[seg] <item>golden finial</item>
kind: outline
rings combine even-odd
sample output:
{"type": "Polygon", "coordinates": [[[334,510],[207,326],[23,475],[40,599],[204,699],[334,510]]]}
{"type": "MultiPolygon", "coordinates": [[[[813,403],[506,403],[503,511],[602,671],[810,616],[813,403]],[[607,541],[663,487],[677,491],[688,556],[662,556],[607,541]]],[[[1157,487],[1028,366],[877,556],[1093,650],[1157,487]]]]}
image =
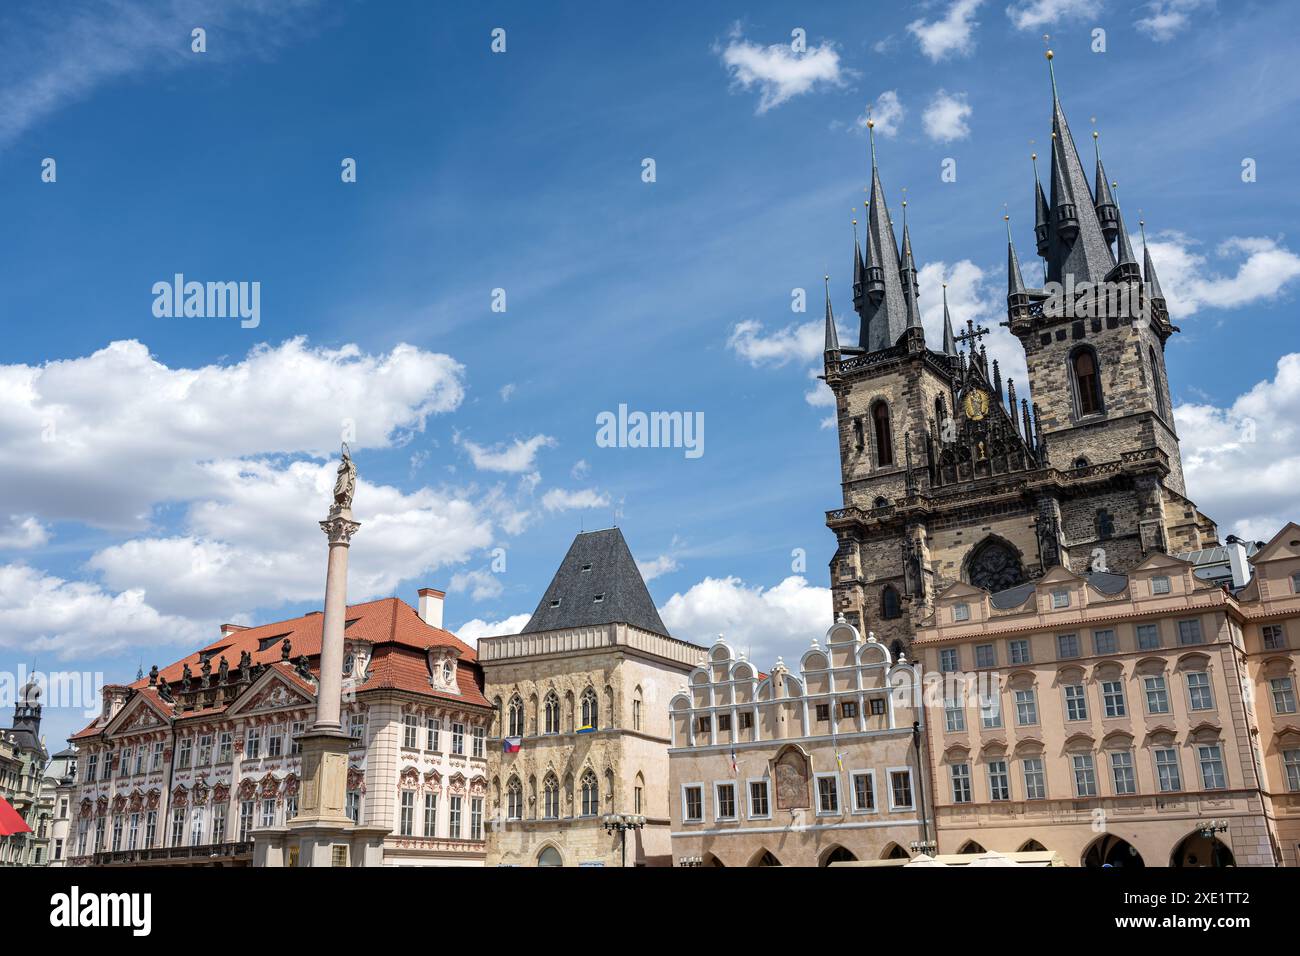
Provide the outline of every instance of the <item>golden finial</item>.
{"type": "Polygon", "coordinates": [[[1054,53],[1050,48],[1046,52],[1046,59],[1051,60],[1054,58],[1054,53]]]}
{"type": "Polygon", "coordinates": [[[1098,139],[1099,135],[1098,131],[1094,130],[1093,129],[1092,136],[1096,141],[1098,139]]]}
{"type": "Polygon", "coordinates": [[[1032,161],[1036,161],[1037,157],[1037,153],[1035,153],[1037,152],[1031,153],[1031,159],[1032,161]]]}
{"type": "Polygon", "coordinates": [[[874,129],[874,120],[869,117],[867,121],[867,125],[868,129],[874,129]]]}
{"type": "Polygon", "coordinates": [[[829,280],[829,275],[828,273],[824,275],[824,279],[827,283],[829,280]]]}

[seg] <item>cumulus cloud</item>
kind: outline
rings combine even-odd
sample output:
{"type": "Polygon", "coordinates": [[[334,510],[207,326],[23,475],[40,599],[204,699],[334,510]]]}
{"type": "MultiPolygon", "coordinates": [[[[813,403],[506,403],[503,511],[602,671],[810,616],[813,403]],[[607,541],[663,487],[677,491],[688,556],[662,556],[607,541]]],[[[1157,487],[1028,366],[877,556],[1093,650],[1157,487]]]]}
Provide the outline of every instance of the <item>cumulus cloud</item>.
{"type": "Polygon", "coordinates": [[[771,333],[765,332],[763,324],[755,320],[743,320],[734,326],[728,340],[728,347],[755,367],[766,365],[782,366],[792,361],[806,362],[822,356],[825,344],[825,318],[801,324],[792,324],[771,333]]]}
{"type": "Polygon", "coordinates": [[[951,56],[969,56],[975,48],[973,33],[978,24],[973,18],[983,0],[955,0],[948,7],[943,16],[930,22],[920,18],[908,23],[907,29],[917,40],[923,53],[934,63],[951,56]]]}
{"type": "Polygon", "coordinates": [[[1288,520],[1300,518],[1300,353],[1290,353],[1279,358],[1274,379],[1259,382],[1224,408],[1205,403],[1183,403],[1173,409],[1181,444],[1187,490],[1203,512],[1218,522],[1222,531],[1230,530],[1244,537],[1267,540],[1288,520]]]}
{"type": "Polygon", "coordinates": [[[922,114],[922,124],[927,136],[937,142],[946,142],[966,138],[970,132],[968,122],[973,111],[964,92],[951,94],[941,88],[934,95],[922,114]]]}
{"type": "Polygon", "coordinates": [[[721,634],[735,650],[747,652],[757,665],[767,670],[779,655],[793,661],[807,648],[812,639],[821,639],[832,622],[830,589],[812,586],[802,576],[790,576],[773,587],[749,586],[736,576],[723,578],[707,577],[684,593],[674,593],[659,611],[664,623],[675,637],[708,646],[721,634]]]}
{"type": "Polygon", "coordinates": [[[543,434],[539,434],[527,439],[519,439],[489,447],[482,446],[464,438],[457,438],[458,442],[469,454],[474,466],[480,470],[513,473],[531,472],[535,467],[535,460],[538,453],[542,448],[551,447],[556,444],[555,439],[543,434]]]}
{"type": "Polygon", "coordinates": [[[886,90],[879,95],[869,110],[865,111],[856,121],[856,127],[866,131],[869,118],[874,124],[873,128],[876,135],[888,138],[896,137],[906,112],[895,90],[886,90]]]}
{"type": "Polygon", "coordinates": [[[1003,285],[969,260],[964,259],[952,264],[941,261],[925,263],[918,272],[919,302],[927,344],[932,348],[941,349],[943,338],[943,283],[948,282],[947,294],[950,313],[955,333],[962,333],[968,320],[989,329],[990,334],[981,340],[988,350],[991,361],[998,360],[1004,379],[1014,378],[1020,395],[1027,397],[1028,376],[1023,347],[1015,336],[1000,324],[1005,314],[1005,293],[1003,285]]]}
{"type": "Polygon", "coordinates": [[[473,619],[460,626],[455,633],[463,641],[475,647],[481,637],[501,636],[519,633],[531,617],[527,612],[510,616],[500,621],[491,622],[478,618],[473,619]]]}
{"type": "Polygon", "coordinates": [[[49,530],[34,516],[21,516],[11,515],[6,519],[0,516],[0,549],[24,550],[44,546],[49,540],[49,530]]]}
{"type": "Polygon", "coordinates": [[[1230,237],[1216,247],[1215,257],[1235,266],[1235,272],[1226,274],[1216,272],[1210,258],[1197,251],[1198,242],[1180,233],[1166,231],[1149,243],[1151,255],[1172,315],[1176,318],[1187,318],[1204,309],[1234,309],[1278,298],[1300,275],[1300,257],[1276,239],[1267,237],[1230,237]]]}
{"type": "Polygon", "coordinates": [[[805,52],[796,53],[790,43],[773,44],[765,47],[745,39],[737,27],[733,31],[728,43],[717,51],[735,86],[746,91],[757,89],[760,95],[756,113],[760,115],[798,96],[822,87],[844,85],[846,72],[841,65],[839,53],[830,42],[808,47],[805,52]]]}
{"type": "Polygon", "coordinates": [[[646,583],[666,574],[678,570],[679,566],[676,560],[670,555],[665,554],[649,560],[637,560],[637,567],[646,583]]]}
{"type": "Polygon", "coordinates": [[[1188,27],[1191,16],[1197,9],[1211,5],[1214,0],[1154,0],[1146,5],[1147,15],[1136,21],[1133,26],[1157,42],[1166,42],[1188,27]]]}
{"type": "Polygon", "coordinates": [[[1042,26],[1094,17],[1100,13],[1103,5],[1102,0],[1017,0],[1006,7],[1006,13],[1015,28],[1022,30],[1038,29],[1042,26]]]}
{"type": "Polygon", "coordinates": [[[490,600],[498,597],[502,594],[504,589],[498,576],[485,569],[476,569],[458,572],[452,576],[449,589],[453,593],[460,593],[469,592],[474,601],[490,600]]]}
{"type": "Polygon", "coordinates": [[[598,508],[607,508],[610,503],[610,498],[606,494],[590,489],[567,490],[557,488],[546,492],[542,498],[543,507],[548,511],[559,511],[598,508]]]}
{"type": "Polygon", "coordinates": [[[117,341],[88,356],[33,365],[0,365],[0,458],[9,506],[16,512],[38,514],[47,520],[77,520],[101,527],[136,528],[146,526],[157,503],[188,500],[211,479],[200,463],[217,459],[276,454],[326,455],[337,451],[341,434],[350,434],[353,449],[393,447],[423,429],[428,416],[456,409],[463,399],[463,367],[449,357],[401,344],[387,354],[369,355],[351,344],[337,349],[313,348],[300,337],[277,346],[259,345],[238,363],[173,369],[155,360],[139,341],[117,341]]]}

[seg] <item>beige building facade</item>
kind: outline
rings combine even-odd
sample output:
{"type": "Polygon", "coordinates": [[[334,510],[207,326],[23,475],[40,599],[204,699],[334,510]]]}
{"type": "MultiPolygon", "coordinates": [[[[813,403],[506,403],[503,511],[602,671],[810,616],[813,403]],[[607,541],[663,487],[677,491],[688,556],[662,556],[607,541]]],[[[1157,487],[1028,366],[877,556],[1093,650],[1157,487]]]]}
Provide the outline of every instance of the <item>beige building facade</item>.
{"type": "Polygon", "coordinates": [[[902,858],[930,839],[922,756],[924,714],[918,705],[919,671],[904,659],[893,660],[889,650],[872,635],[865,638],[842,618],[826,632],[824,645],[814,639],[793,673],[780,659],[766,675],[720,639],[671,701],[673,747],[669,752],[673,858],[678,865],[723,866],[824,866],[837,862],[902,858]]]}
{"type": "Polygon", "coordinates": [[[1296,657],[1290,632],[1300,614],[1300,528],[1291,524],[1249,560],[1256,573],[1248,586],[1235,589],[1200,577],[1193,563],[1155,552],[1125,575],[1054,568],[1036,581],[994,593],[959,582],[942,590],[914,645],[928,674],[927,700],[939,852],[1052,850],[1072,865],[1151,866],[1296,866],[1300,794],[1300,723],[1296,719],[1296,657]]]}

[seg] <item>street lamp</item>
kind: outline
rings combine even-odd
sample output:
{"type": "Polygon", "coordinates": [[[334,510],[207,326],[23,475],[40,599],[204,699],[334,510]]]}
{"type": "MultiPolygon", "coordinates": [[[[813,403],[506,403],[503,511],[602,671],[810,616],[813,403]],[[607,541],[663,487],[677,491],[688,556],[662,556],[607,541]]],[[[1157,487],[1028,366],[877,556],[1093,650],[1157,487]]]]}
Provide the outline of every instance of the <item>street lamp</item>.
{"type": "Polygon", "coordinates": [[[699,856],[683,856],[678,858],[680,867],[701,867],[703,864],[703,859],[699,856]]]}
{"type": "Polygon", "coordinates": [[[608,833],[619,832],[621,837],[622,866],[626,867],[626,835],[628,830],[641,830],[646,824],[646,817],[638,814],[615,814],[606,814],[602,819],[604,827],[608,833]]]}
{"type": "Polygon", "coordinates": [[[910,842],[910,848],[913,854],[922,853],[933,856],[937,848],[937,842],[933,840],[920,840],[910,842]]]}
{"type": "Polygon", "coordinates": [[[1198,830],[1201,836],[1208,840],[1213,838],[1215,834],[1228,831],[1228,820],[1209,820],[1198,824],[1198,830]]]}

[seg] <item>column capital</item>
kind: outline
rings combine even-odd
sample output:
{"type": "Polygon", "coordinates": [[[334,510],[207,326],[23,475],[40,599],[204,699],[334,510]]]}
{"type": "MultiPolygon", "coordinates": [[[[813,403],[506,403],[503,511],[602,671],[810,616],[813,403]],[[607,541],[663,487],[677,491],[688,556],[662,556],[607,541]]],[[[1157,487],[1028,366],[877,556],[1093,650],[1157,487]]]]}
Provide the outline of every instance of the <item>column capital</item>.
{"type": "Polygon", "coordinates": [[[351,519],[350,509],[331,509],[329,517],[325,520],[319,522],[320,529],[327,535],[330,545],[339,544],[349,546],[352,535],[360,528],[360,523],[351,519]]]}

